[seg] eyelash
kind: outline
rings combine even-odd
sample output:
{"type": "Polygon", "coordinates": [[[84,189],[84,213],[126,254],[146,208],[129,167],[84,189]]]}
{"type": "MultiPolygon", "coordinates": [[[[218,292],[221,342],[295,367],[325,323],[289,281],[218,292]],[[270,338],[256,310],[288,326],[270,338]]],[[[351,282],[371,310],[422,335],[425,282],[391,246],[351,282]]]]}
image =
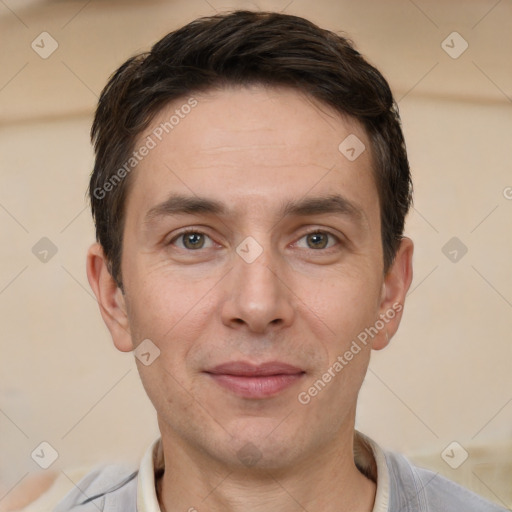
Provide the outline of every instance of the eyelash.
{"type": "MultiPolygon", "coordinates": [[[[317,249],[307,248],[307,250],[315,252],[330,252],[335,249],[342,244],[342,242],[339,237],[330,232],[330,231],[318,229],[312,229],[302,234],[298,240],[301,240],[309,235],[314,234],[318,234],[327,235],[327,237],[330,237],[335,240],[335,244],[330,247],[317,249]]],[[[329,244],[329,241],[326,243],[329,244]]]]}
{"type": "MultiPolygon", "coordinates": [[[[168,245],[173,245],[174,242],[180,238],[188,234],[199,234],[207,236],[209,236],[208,234],[203,232],[198,229],[195,229],[189,228],[179,233],[169,241],[168,245]]],[[[186,249],[187,248],[183,249],[190,252],[194,252],[194,250],[186,249]]],[[[199,250],[201,249],[197,249],[197,251],[199,250]]]]}
{"type": "MultiPolygon", "coordinates": [[[[342,241],[340,238],[329,231],[317,229],[313,229],[304,233],[303,233],[299,240],[312,234],[323,234],[332,237],[336,242],[335,246],[323,249],[314,249],[308,248],[308,250],[316,252],[327,252],[335,248],[336,245],[342,245],[342,241]]],[[[173,245],[174,242],[180,238],[188,234],[197,234],[204,235],[212,239],[208,234],[198,229],[189,228],[179,233],[168,242],[168,245],[173,245]]],[[[183,250],[189,252],[193,252],[200,251],[202,248],[196,250],[184,248],[183,250]]]]}

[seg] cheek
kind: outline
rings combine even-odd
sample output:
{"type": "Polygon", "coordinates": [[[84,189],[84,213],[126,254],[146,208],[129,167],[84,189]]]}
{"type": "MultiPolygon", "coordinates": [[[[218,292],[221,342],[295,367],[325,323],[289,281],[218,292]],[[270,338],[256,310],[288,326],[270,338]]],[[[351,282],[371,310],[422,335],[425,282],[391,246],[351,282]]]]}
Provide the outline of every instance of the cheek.
{"type": "Polygon", "coordinates": [[[165,340],[178,330],[182,330],[187,321],[187,317],[195,316],[201,309],[206,294],[211,286],[204,280],[191,282],[178,272],[168,272],[158,266],[153,267],[143,265],[143,260],[131,273],[130,291],[132,306],[132,319],[140,330],[147,331],[139,333],[145,336],[153,335],[158,339],[165,340]]]}
{"type": "Polygon", "coordinates": [[[370,338],[365,330],[374,323],[378,316],[377,299],[378,294],[374,284],[370,287],[371,283],[359,280],[340,280],[326,287],[324,294],[315,296],[313,305],[310,301],[309,306],[323,316],[324,323],[329,326],[328,335],[317,339],[322,344],[325,355],[303,390],[316,407],[329,408],[334,403],[340,407],[340,414],[355,401],[367,370],[371,351],[370,338]],[[376,300],[368,300],[370,295],[376,300]]]}
{"type": "Polygon", "coordinates": [[[202,321],[210,316],[207,311],[209,305],[206,297],[200,300],[207,292],[194,289],[191,293],[191,287],[185,292],[186,285],[177,279],[168,284],[166,280],[148,277],[132,299],[130,315],[130,322],[135,345],[145,339],[150,339],[160,351],[158,357],[148,367],[137,360],[138,370],[146,392],[157,409],[163,411],[178,407],[182,411],[192,405],[190,374],[194,361],[192,355],[197,342],[205,328],[202,321]]]}
{"type": "Polygon", "coordinates": [[[131,282],[129,316],[133,344],[137,345],[148,338],[160,351],[157,359],[149,367],[137,362],[143,383],[150,396],[164,392],[164,388],[173,389],[180,386],[176,382],[183,382],[189,362],[189,354],[204,328],[203,321],[208,315],[209,302],[205,296],[207,289],[203,290],[204,284],[188,285],[178,278],[169,280],[155,274],[149,274],[137,287],[135,282],[131,282]]]}
{"type": "Polygon", "coordinates": [[[379,309],[381,284],[372,273],[351,269],[344,269],[340,271],[333,272],[328,276],[320,280],[312,279],[302,289],[302,296],[305,303],[311,311],[316,313],[325,323],[330,334],[335,339],[334,344],[343,346],[346,342],[356,336],[367,327],[375,322],[379,309]]]}

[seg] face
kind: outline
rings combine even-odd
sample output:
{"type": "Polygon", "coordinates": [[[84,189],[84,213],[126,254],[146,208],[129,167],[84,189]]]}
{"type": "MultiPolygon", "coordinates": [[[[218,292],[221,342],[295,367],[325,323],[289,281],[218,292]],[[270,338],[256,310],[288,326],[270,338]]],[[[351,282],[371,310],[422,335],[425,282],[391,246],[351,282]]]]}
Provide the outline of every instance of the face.
{"type": "Polygon", "coordinates": [[[330,447],[341,434],[352,432],[357,396],[368,365],[371,348],[382,348],[399,325],[401,305],[410,282],[412,245],[406,238],[391,270],[384,276],[378,193],[371,172],[370,141],[361,125],[309,100],[295,90],[253,87],[217,91],[194,96],[198,103],[166,134],[161,127],[187,99],[175,102],[160,112],[136,146],[152,138],[156,144],[135,168],[127,201],[121,266],[125,295],[121,294],[109,276],[99,246],[90,248],[88,274],[117,348],[128,352],[145,340],[152,362],[148,365],[136,360],[144,386],[156,409],[162,438],[185,449],[198,450],[225,464],[238,467],[251,458],[267,469],[292,465],[330,447]],[[347,158],[338,146],[349,136],[356,136],[366,148],[355,160],[347,158]]]}

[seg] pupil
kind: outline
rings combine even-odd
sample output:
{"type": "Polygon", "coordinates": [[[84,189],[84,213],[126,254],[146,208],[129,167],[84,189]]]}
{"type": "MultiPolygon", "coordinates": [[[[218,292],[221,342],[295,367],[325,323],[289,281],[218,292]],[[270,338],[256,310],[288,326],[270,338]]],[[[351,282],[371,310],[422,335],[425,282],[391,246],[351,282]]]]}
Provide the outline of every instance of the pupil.
{"type": "Polygon", "coordinates": [[[197,247],[199,241],[200,243],[202,234],[201,235],[197,233],[191,233],[193,234],[188,234],[186,238],[187,243],[193,246],[193,247],[197,247]]]}
{"type": "Polygon", "coordinates": [[[325,247],[325,237],[323,234],[319,233],[315,233],[315,234],[310,235],[313,245],[317,246],[315,248],[321,247],[321,248],[325,247]],[[320,241],[320,244],[316,243],[319,241],[320,241]],[[322,238],[322,236],[323,237],[323,241],[322,238]],[[323,244],[322,241],[324,242],[323,244]]]}

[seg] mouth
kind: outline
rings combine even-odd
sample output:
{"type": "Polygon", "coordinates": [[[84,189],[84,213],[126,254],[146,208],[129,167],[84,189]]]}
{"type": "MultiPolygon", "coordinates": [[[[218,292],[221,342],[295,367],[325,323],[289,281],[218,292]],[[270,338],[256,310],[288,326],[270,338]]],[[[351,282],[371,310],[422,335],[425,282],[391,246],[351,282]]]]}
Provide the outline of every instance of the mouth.
{"type": "Polygon", "coordinates": [[[299,381],[304,376],[306,372],[300,368],[285,363],[274,361],[258,365],[254,365],[240,361],[220,364],[219,365],[205,372],[220,386],[243,398],[260,399],[267,398],[275,396],[299,381]]]}

